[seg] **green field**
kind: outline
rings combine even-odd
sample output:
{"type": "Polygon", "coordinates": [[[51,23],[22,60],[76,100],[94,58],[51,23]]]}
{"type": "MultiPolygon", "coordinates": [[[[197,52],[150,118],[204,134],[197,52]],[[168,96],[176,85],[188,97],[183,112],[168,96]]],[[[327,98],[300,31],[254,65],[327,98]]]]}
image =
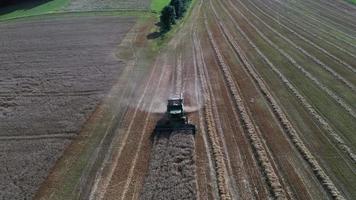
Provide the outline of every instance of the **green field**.
{"type": "Polygon", "coordinates": [[[53,0],[39,5],[33,5],[36,3],[31,2],[18,5],[11,6],[0,10],[0,20],[12,19],[15,18],[31,16],[45,14],[58,12],[61,8],[65,7],[69,2],[69,0],[53,0]]]}
{"type": "Polygon", "coordinates": [[[170,1],[168,0],[152,0],[150,7],[152,11],[156,12],[160,12],[163,8],[164,6],[168,5],[170,1]]]}

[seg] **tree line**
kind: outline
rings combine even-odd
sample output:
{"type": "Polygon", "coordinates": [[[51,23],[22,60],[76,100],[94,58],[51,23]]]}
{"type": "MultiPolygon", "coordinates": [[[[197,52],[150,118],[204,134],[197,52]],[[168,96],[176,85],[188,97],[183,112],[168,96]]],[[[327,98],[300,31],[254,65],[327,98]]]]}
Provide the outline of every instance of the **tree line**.
{"type": "Polygon", "coordinates": [[[171,0],[169,5],[166,6],[162,9],[160,17],[160,32],[163,33],[168,32],[171,28],[176,22],[176,20],[178,20],[182,18],[187,10],[187,9],[191,2],[191,0],[171,0]]]}

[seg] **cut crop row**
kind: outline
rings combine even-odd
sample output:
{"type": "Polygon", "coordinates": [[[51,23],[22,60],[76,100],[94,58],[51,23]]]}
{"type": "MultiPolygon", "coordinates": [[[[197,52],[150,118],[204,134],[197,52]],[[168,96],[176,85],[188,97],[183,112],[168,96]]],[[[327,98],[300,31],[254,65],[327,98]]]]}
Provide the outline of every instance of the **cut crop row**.
{"type": "Polygon", "coordinates": [[[245,107],[242,99],[239,93],[239,90],[235,84],[232,78],[231,73],[228,68],[224,62],[221,54],[214,40],[211,32],[208,27],[207,22],[205,22],[208,35],[212,45],[220,67],[223,72],[225,80],[229,88],[234,100],[240,115],[246,131],[254,149],[257,155],[257,158],[266,176],[268,183],[270,186],[273,194],[276,198],[281,199],[286,199],[286,193],[283,188],[278,176],[274,169],[270,160],[269,159],[267,151],[264,146],[262,140],[258,134],[256,129],[252,122],[252,121],[245,107]]]}
{"type": "MultiPolygon", "coordinates": [[[[270,14],[268,14],[251,1],[250,2],[251,4],[262,13],[263,13],[267,16],[268,16],[279,24],[283,25],[283,23],[284,22],[285,22],[291,26],[288,28],[292,30],[290,31],[297,32],[291,29],[293,27],[297,28],[294,30],[299,30],[305,33],[310,35],[315,38],[317,38],[321,41],[327,43],[345,54],[346,54],[354,59],[356,59],[356,55],[353,54],[353,53],[342,47],[338,46],[340,44],[336,44],[327,39],[323,39],[320,35],[320,32],[319,34],[313,33],[302,26],[295,22],[292,22],[289,18],[285,16],[280,14],[280,12],[276,12],[270,7],[266,4],[262,3],[259,4],[263,5],[267,10],[268,8],[269,13],[273,13],[279,17],[277,18],[281,18],[284,20],[279,20],[274,17],[270,14]]],[[[346,62],[332,54],[328,52],[326,54],[339,62],[343,64],[353,72],[356,73],[356,69],[352,67],[350,68],[346,62]]],[[[325,50],[326,51],[324,48],[320,47],[320,48],[325,50]]],[[[299,35],[301,34],[297,33],[295,33],[299,35]]],[[[287,25],[284,25],[285,26],[287,27],[287,25]]]]}
{"type": "MultiPolygon", "coordinates": [[[[318,13],[323,12],[333,14],[331,15],[335,18],[343,18],[347,20],[352,23],[353,23],[356,16],[350,15],[346,12],[344,11],[340,12],[340,9],[339,11],[335,11],[339,9],[336,9],[338,7],[333,7],[325,1],[317,1],[311,0],[313,1],[308,0],[302,2],[306,2],[302,4],[308,3],[307,2],[313,5],[313,7],[318,13]],[[328,12],[325,12],[326,11],[328,12]]],[[[309,6],[308,4],[307,6],[309,6]]]]}
{"type": "Polygon", "coordinates": [[[321,182],[321,183],[330,194],[330,195],[336,199],[343,199],[340,193],[331,180],[320,166],[317,161],[305,145],[299,136],[297,132],[280,107],[277,102],[269,91],[267,87],[261,77],[256,71],[254,67],[250,64],[247,58],[244,54],[243,51],[235,41],[223,24],[219,21],[219,26],[221,30],[229,42],[244,65],[243,65],[258,86],[260,90],[265,97],[269,103],[276,117],[280,122],[285,131],[297,149],[303,157],[308,163],[311,167],[314,173],[318,178],[321,182]]]}
{"type": "MultiPolygon", "coordinates": [[[[344,15],[332,14],[329,9],[326,8],[321,11],[315,8],[315,4],[313,5],[304,5],[307,3],[304,1],[300,1],[300,3],[296,4],[296,8],[299,10],[306,12],[313,16],[316,16],[322,20],[331,24],[337,25],[341,27],[342,26],[345,30],[349,30],[351,32],[355,32],[355,25],[354,25],[352,20],[344,18],[346,16],[344,15]]],[[[323,5],[320,3],[318,3],[318,5],[323,5]]]]}
{"type": "MultiPolygon", "coordinates": [[[[217,131],[215,122],[213,114],[212,101],[206,80],[204,74],[203,70],[204,64],[198,61],[199,76],[203,92],[204,102],[204,109],[205,119],[207,127],[207,131],[211,145],[213,153],[214,162],[216,167],[215,171],[217,176],[217,180],[219,195],[222,200],[227,200],[232,199],[229,189],[227,177],[227,170],[224,158],[224,154],[219,142],[219,138],[216,131],[217,131]]],[[[196,49],[199,59],[203,59],[201,54],[203,54],[199,47],[200,46],[195,36],[194,39],[194,46],[198,49],[196,49]]]]}
{"type": "Polygon", "coordinates": [[[278,69],[259,49],[251,40],[246,34],[234,20],[232,16],[225,10],[226,12],[234,23],[235,26],[243,36],[248,42],[257,52],[263,59],[268,65],[277,75],[285,85],[300,102],[313,117],[330,135],[336,142],[340,148],[346,152],[355,163],[356,161],[356,156],[352,151],[352,150],[345,142],[332,128],[324,118],[320,115],[318,113],[311,105],[299,92],[290,82],[278,69]]]}
{"type": "Polygon", "coordinates": [[[306,15],[299,10],[286,4],[287,3],[279,2],[275,2],[278,3],[282,6],[296,13],[299,13],[296,15],[300,16],[304,16],[308,18],[302,22],[314,21],[316,23],[313,23],[313,27],[318,27],[322,28],[317,30],[323,30],[327,31],[330,30],[334,30],[334,31],[339,33],[343,35],[350,40],[355,40],[356,38],[356,37],[341,31],[337,29],[340,28],[336,26],[334,27],[329,25],[312,16],[308,15],[306,15]],[[309,19],[311,20],[308,20],[309,19]]]}
{"type": "MultiPolygon", "coordinates": [[[[262,20],[262,19],[255,14],[242,3],[241,3],[246,10],[247,10],[271,30],[289,43],[305,55],[310,58],[316,63],[331,74],[337,79],[338,79],[342,82],[348,87],[354,91],[356,90],[354,85],[337,73],[330,67],[309,53],[289,39],[284,36],[262,20]]],[[[252,2],[250,3],[258,10],[266,16],[267,16],[280,25],[295,35],[302,40],[314,47],[335,60],[353,72],[356,73],[356,69],[355,69],[350,65],[341,59],[333,55],[326,50],[296,32],[290,28],[286,26],[270,16],[270,15],[266,13],[259,8],[252,2]]]]}
{"type": "Polygon", "coordinates": [[[299,70],[317,86],[328,95],[336,102],[348,113],[354,118],[356,119],[356,114],[350,106],[340,97],[323,84],[315,77],[309,72],[306,70],[299,64],[287,53],[282,49],[274,43],[251,22],[248,18],[243,15],[238,8],[229,1],[232,8],[244,18],[248,24],[250,24],[257,33],[271,46],[275,49],[281,54],[295,67],[299,70]]]}
{"type": "Polygon", "coordinates": [[[315,30],[313,31],[317,33],[316,34],[320,36],[324,35],[324,37],[328,37],[327,41],[328,40],[332,38],[336,41],[334,42],[342,42],[350,47],[355,48],[356,48],[356,46],[352,41],[352,39],[343,37],[339,37],[339,35],[334,33],[339,31],[340,35],[344,33],[340,33],[339,30],[330,28],[325,29],[322,27],[316,22],[313,23],[312,20],[307,19],[303,19],[302,22],[304,23],[300,23],[302,17],[308,17],[303,15],[299,13],[294,9],[283,4],[277,5],[273,2],[273,3],[267,1],[263,1],[263,3],[260,2],[258,3],[265,6],[270,5],[268,8],[271,10],[282,10],[286,12],[288,14],[282,14],[285,12],[279,12],[279,14],[285,16],[283,17],[288,18],[294,22],[291,24],[299,24],[299,26],[305,26],[303,27],[309,26],[309,31],[315,30]]]}

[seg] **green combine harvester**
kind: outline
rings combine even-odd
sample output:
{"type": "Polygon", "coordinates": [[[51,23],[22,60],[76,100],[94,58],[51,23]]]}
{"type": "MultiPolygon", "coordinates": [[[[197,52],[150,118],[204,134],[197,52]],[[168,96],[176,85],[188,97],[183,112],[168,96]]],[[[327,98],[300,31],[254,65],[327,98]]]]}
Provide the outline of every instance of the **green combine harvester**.
{"type": "Polygon", "coordinates": [[[164,117],[158,122],[156,127],[155,128],[155,132],[159,132],[160,133],[165,132],[169,133],[175,131],[184,130],[192,133],[195,134],[196,129],[194,125],[188,123],[188,118],[185,112],[184,111],[184,105],[182,95],[178,96],[175,96],[168,99],[167,108],[167,110],[164,117]]]}

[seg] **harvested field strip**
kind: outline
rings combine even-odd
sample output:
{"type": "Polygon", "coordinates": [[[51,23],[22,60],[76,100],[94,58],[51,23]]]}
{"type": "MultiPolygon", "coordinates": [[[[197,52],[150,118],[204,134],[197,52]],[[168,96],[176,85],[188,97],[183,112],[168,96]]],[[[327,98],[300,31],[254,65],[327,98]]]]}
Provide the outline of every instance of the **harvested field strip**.
{"type": "MultiPolygon", "coordinates": [[[[213,199],[219,198],[215,195],[219,193],[218,188],[219,188],[217,184],[218,183],[217,179],[216,175],[217,176],[216,172],[214,168],[215,164],[215,159],[214,155],[211,151],[210,145],[208,141],[209,140],[206,136],[208,131],[209,131],[205,126],[205,121],[204,123],[205,116],[203,113],[204,111],[199,110],[199,131],[203,137],[204,145],[206,153],[208,159],[212,189],[211,194],[213,199]]],[[[192,41],[193,45],[192,46],[193,50],[194,62],[195,77],[197,77],[196,82],[197,85],[198,81],[202,87],[202,83],[203,85],[201,78],[198,71],[198,67],[202,67],[201,55],[201,51],[198,45],[198,40],[195,32],[193,32],[192,37],[192,41]]],[[[204,91],[201,91],[198,93],[196,93],[196,98],[199,99],[197,102],[203,102],[204,95],[204,91]],[[203,97],[197,95],[201,93],[203,97]]],[[[201,90],[205,89],[201,88],[201,90]]],[[[198,89],[197,86],[196,89],[198,89]]]]}
{"type": "Polygon", "coordinates": [[[203,47],[205,52],[210,49],[205,59],[209,67],[209,85],[213,86],[211,91],[214,95],[213,100],[219,106],[213,106],[214,110],[219,109],[216,113],[218,127],[220,136],[223,143],[228,161],[227,164],[230,176],[230,190],[233,199],[240,198],[244,199],[259,198],[265,198],[270,197],[269,188],[263,177],[263,173],[258,165],[258,159],[254,155],[254,150],[246,133],[244,133],[244,129],[237,111],[235,107],[235,102],[225,81],[223,73],[218,65],[215,53],[208,36],[204,27],[204,34],[199,37],[208,39],[201,42],[207,44],[203,47]]]}
{"type": "Polygon", "coordinates": [[[230,72],[228,68],[225,64],[223,60],[222,56],[215,42],[209,29],[207,24],[205,24],[210,40],[219,62],[219,65],[224,73],[226,83],[229,87],[236,104],[238,110],[247,132],[257,155],[258,159],[265,174],[272,191],[272,194],[277,198],[285,199],[287,196],[277,175],[268,157],[268,154],[263,144],[261,139],[257,133],[257,131],[252,122],[245,107],[240,95],[239,94],[239,90],[235,84],[231,76],[230,72]]]}
{"type": "Polygon", "coordinates": [[[311,1],[307,0],[309,1],[303,1],[306,2],[313,4],[317,11],[327,10],[328,12],[332,13],[333,16],[337,16],[338,17],[347,19],[351,21],[352,24],[352,18],[356,16],[352,13],[347,12],[346,10],[340,9],[340,7],[334,5],[336,5],[335,3],[331,4],[326,1],[311,1]],[[340,14],[341,13],[343,14],[340,14]]]}
{"type": "Polygon", "coordinates": [[[73,139],[77,137],[78,135],[75,133],[65,133],[61,134],[51,134],[39,135],[35,135],[13,136],[0,136],[0,141],[9,140],[30,140],[45,139],[58,138],[69,139],[73,139]]]}
{"type": "Polygon", "coordinates": [[[303,16],[307,17],[309,22],[313,21],[315,23],[312,23],[315,28],[320,28],[323,30],[328,31],[328,30],[333,32],[340,36],[344,39],[354,44],[355,44],[355,41],[356,37],[342,31],[338,29],[338,26],[331,26],[321,21],[314,17],[309,15],[305,15],[304,13],[297,9],[285,3],[281,2],[275,2],[278,3],[289,10],[294,11],[299,16],[303,16]]]}
{"type": "MultiPolygon", "coordinates": [[[[305,55],[311,59],[320,66],[327,71],[333,76],[344,84],[353,91],[356,92],[356,88],[354,85],[337,73],[330,67],[314,56],[310,54],[305,50],[283,35],[274,29],[266,23],[259,17],[248,9],[245,5],[241,3],[242,6],[246,9],[262,23],[272,31],[286,41],[305,55]]],[[[322,49],[318,46],[302,37],[293,31],[292,31],[287,27],[281,24],[280,25],[284,27],[293,33],[306,42],[321,50],[328,55],[330,55],[326,50],[322,49]]],[[[349,65],[345,63],[347,68],[348,68],[352,70],[353,68],[349,65]]],[[[344,63],[344,62],[339,59],[337,60],[340,61],[344,63]]]]}
{"type": "Polygon", "coordinates": [[[224,200],[232,199],[229,189],[229,184],[227,178],[227,169],[225,164],[223,151],[219,143],[219,137],[217,134],[216,124],[215,123],[213,114],[212,101],[209,90],[206,78],[206,73],[204,76],[204,66],[202,51],[199,47],[200,46],[195,37],[195,45],[198,58],[202,60],[197,62],[199,71],[199,76],[202,87],[204,100],[205,100],[204,105],[204,109],[205,119],[207,127],[207,131],[212,149],[213,153],[217,183],[218,187],[219,197],[224,200]]]}
{"type": "Polygon", "coordinates": [[[284,50],[274,43],[262,32],[246,17],[240,11],[236,6],[229,1],[231,7],[244,18],[259,35],[271,46],[275,49],[289,61],[292,64],[290,65],[295,67],[300,71],[317,86],[336,102],[349,114],[354,118],[356,119],[356,114],[355,112],[348,103],[347,103],[340,97],[323,84],[314,76],[302,66],[298,63],[297,63],[293,57],[284,51],[284,50]]]}
{"type": "Polygon", "coordinates": [[[302,3],[303,7],[307,8],[310,7],[310,8],[312,7],[315,13],[321,13],[334,18],[339,19],[347,21],[349,25],[355,25],[353,20],[355,16],[345,14],[345,12],[336,11],[336,7],[330,8],[328,4],[325,2],[321,2],[306,0],[308,1],[302,1],[302,3]],[[314,6],[309,6],[312,5],[314,6]],[[326,11],[328,12],[325,12],[326,11]]]}
{"type": "MultiPolygon", "coordinates": [[[[132,177],[134,176],[134,170],[136,166],[137,161],[140,154],[139,154],[142,149],[141,149],[144,137],[144,136],[148,134],[148,132],[149,128],[153,128],[148,126],[152,123],[150,123],[152,120],[148,114],[146,118],[145,118],[143,127],[140,139],[138,144],[136,144],[137,146],[133,162],[131,165],[127,180],[122,193],[121,199],[124,200],[128,191],[130,185],[132,181],[132,177]]],[[[164,81],[162,81],[164,77],[169,77],[167,73],[168,68],[163,68],[156,87],[153,93],[153,94],[158,95],[159,90],[165,90],[166,94],[170,94],[169,89],[169,87],[163,87],[162,82],[164,81]]],[[[154,101],[151,101],[149,108],[147,112],[150,113],[152,112],[154,101]]]]}
{"type": "MultiPolygon", "coordinates": [[[[257,44],[264,50],[261,51],[265,51],[270,48],[267,46],[272,46],[274,51],[282,56],[287,59],[287,62],[283,61],[284,64],[280,63],[282,62],[281,58],[275,59],[278,55],[274,53],[266,52],[270,58],[273,62],[278,63],[280,71],[285,74],[285,76],[291,79],[291,82],[295,84],[302,94],[304,92],[305,98],[309,99],[313,106],[326,117],[326,119],[333,122],[331,126],[337,130],[340,137],[344,137],[344,141],[347,143],[353,143],[354,134],[352,134],[352,128],[348,130],[348,127],[353,127],[356,125],[352,122],[356,116],[354,110],[350,107],[356,104],[348,104],[340,97],[338,95],[322,84],[316,78],[303,68],[300,64],[296,63],[294,59],[282,49],[277,49],[278,46],[275,44],[265,35],[253,25],[251,25],[252,27],[249,31],[256,31],[259,36],[264,40],[262,41],[258,38],[257,44]],[[332,109],[334,113],[338,113],[338,118],[337,115],[331,115],[325,112],[332,109]],[[299,77],[297,80],[294,73],[298,73],[299,77]],[[305,83],[299,80],[306,78],[305,83]],[[323,90],[318,90],[314,85],[318,87],[323,90]],[[317,93],[321,96],[312,96],[317,93]],[[323,101],[320,101],[319,97],[323,99],[323,101]],[[310,92],[313,89],[315,93],[310,92]],[[345,124],[349,124],[346,127],[345,124]],[[304,83],[308,85],[307,87],[304,83]]],[[[231,13],[236,13],[236,7],[231,13]]],[[[251,37],[254,37],[256,34],[252,33],[251,37]]],[[[232,4],[229,8],[234,8],[232,4]]],[[[244,20],[247,17],[242,16],[244,20]]],[[[239,15],[234,17],[240,17],[239,15]]],[[[240,20],[239,23],[243,23],[240,20]]],[[[304,62],[301,59],[300,62],[304,62]]],[[[349,102],[353,102],[351,99],[349,102]]]]}
{"type": "MultiPolygon", "coordinates": [[[[316,63],[342,82],[348,87],[354,91],[355,91],[355,86],[333,70],[332,68],[314,56],[309,53],[305,50],[283,35],[266,23],[249,9],[240,1],[242,6],[247,10],[254,16],[271,30],[289,43],[305,55],[310,58],[316,63]]],[[[335,60],[351,71],[355,73],[356,73],[356,69],[354,68],[350,65],[342,60],[343,59],[338,58],[330,53],[329,52],[318,45],[307,39],[301,35],[297,33],[290,28],[284,25],[277,20],[273,18],[269,15],[258,8],[255,4],[251,2],[252,5],[258,10],[262,13],[269,18],[270,18],[280,26],[284,27],[286,29],[290,32],[292,33],[302,40],[314,47],[335,60]]]]}
{"type": "Polygon", "coordinates": [[[166,99],[171,92],[170,81],[171,70],[168,66],[168,58],[166,57],[159,61],[154,64],[164,65],[160,68],[159,66],[160,72],[156,74],[156,79],[153,79],[153,82],[149,83],[151,89],[150,93],[151,95],[146,98],[142,108],[143,112],[141,115],[134,118],[130,122],[134,121],[134,125],[140,124],[140,126],[133,126],[129,132],[130,138],[125,146],[120,160],[118,161],[121,165],[116,168],[113,180],[116,180],[110,184],[110,191],[106,193],[106,198],[110,199],[114,196],[120,195],[121,199],[133,198],[142,187],[143,177],[140,173],[143,167],[148,167],[148,161],[149,151],[145,151],[150,147],[148,143],[150,136],[151,130],[153,130],[155,122],[158,120],[156,116],[152,114],[159,98],[166,99]],[[122,183],[120,187],[117,187],[114,182],[119,180],[122,183]],[[125,162],[126,167],[122,170],[122,162],[125,162]],[[120,174],[126,174],[123,176],[120,174]],[[120,175],[120,177],[116,176],[120,175]]]}
{"type": "MultiPolygon", "coordinates": [[[[95,183],[91,191],[90,198],[91,199],[101,199],[105,196],[105,191],[110,182],[112,176],[117,165],[122,151],[126,142],[128,138],[129,132],[133,126],[134,120],[131,120],[127,130],[123,137],[121,141],[122,141],[120,146],[117,152],[110,152],[109,151],[108,156],[112,156],[112,165],[109,170],[108,174],[104,177],[100,174],[95,183]]],[[[146,84],[146,86],[143,91],[133,113],[132,118],[133,119],[135,118],[138,112],[143,105],[142,106],[146,93],[147,93],[149,88],[149,84],[146,84]]],[[[148,83],[152,81],[154,76],[154,74],[156,71],[157,66],[155,63],[154,67],[151,72],[148,81],[148,83]]]]}
{"type": "Polygon", "coordinates": [[[309,18],[314,20],[325,26],[325,27],[338,29],[342,30],[344,33],[344,34],[353,39],[356,39],[356,38],[354,35],[355,30],[352,29],[342,23],[338,23],[334,21],[327,17],[324,17],[323,14],[315,15],[315,13],[306,9],[304,9],[299,5],[301,4],[292,4],[294,5],[288,4],[289,7],[293,7],[297,12],[302,13],[304,14],[302,15],[309,17],[309,18]],[[316,18],[317,16],[318,18],[318,19],[316,18]]]}
{"type": "Polygon", "coordinates": [[[332,197],[336,199],[344,199],[340,193],[333,183],[324,171],[311,153],[300,138],[297,132],[294,128],[291,123],[278,104],[261,78],[257,73],[254,67],[250,65],[249,61],[247,59],[242,50],[234,40],[228,31],[220,21],[219,23],[220,27],[225,36],[233,47],[236,53],[244,64],[245,69],[246,69],[257,84],[259,88],[269,103],[273,111],[276,116],[280,121],[281,125],[284,129],[289,138],[293,143],[303,157],[309,164],[325,189],[329,192],[332,197]]]}
{"type": "Polygon", "coordinates": [[[195,199],[197,195],[196,189],[194,147],[195,146],[193,133],[189,131],[180,130],[182,131],[164,132],[160,132],[154,133],[153,145],[150,162],[148,177],[146,177],[140,199],[146,200],[147,199],[195,199]]]}
{"type": "Polygon", "coordinates": [[[331,22],[337,24],[341,24],[351,30],[356,30],[356,25],[350,16],[348,16],[342,13],[334,12],[334,9],[330,9],[327,7],[322,6],[326,4],[322,3],[314,3],[311,1],[307,1],[303,0],[296,6],[301,10],[306,11],[311,14],[311,15],[316,16],[324,20],[326,19],[331,22]]]}
{"type": "MultiPolygon", "coordinates": [[[[331,38],[335,40],[339,43],[342,41],[345,44],[349,46],[354,48],[356,47],[356,43],[351,39],[344,36],[339,32],[336,32],[340,30],[332,29],[331,31],[329,27],[325,30],[317,26],[320,24],[316,23],[316,24],[311,22],[307,19],[303,20],[302,19],[303,23],[300,23],[300,18],[307,17],[307,16],[302,15],[293,9],[285,6],[284,4],[276,5],[276,3],[272,3],[269,1],[263,1],[263,4],[260,5],[270,5],[271,10],[281,10],[285,12],[279,12],[285,17],[290,19],[294,22],[292,23],[298,24],[301,26],[307,26],[309,27],[308,31],[313,31],[317,34],[321,36],[329,36],[330,40],[331,38]]],[[[350,50],[354,52],[354,50],[350,49],[348,50],[350,50]]]]}
{"type": "Polygon", "coordinates": [[[220,139],[223,147],[227,162],[226,162],[228,171],[230,192],[233,199],[250,199],[257,198],[264,199],[270,197],[267,184],[262,176],[262,173],[255,157],[254,158],[253,149],[250,144],[249,140],[245,134],[239,117],[235,108],[235,104],[230,94],[228,86],[225,84],[224,77],[215,58],[215,53],[211,46],[211,45],[205,30],[202,30],[200,37],[201,38],[202,49],[204,49],[204,63],[206,74],[208,74],[210,92],[214,94],[212,97],[214,114],[220,139]]]}
{"type": "Polygon", "coordinates": [[[332,2],[326,1],[321,1],[315,0],[317,1],[308,1],[311,2],[316,2],[320,5],[317,5],[324,8],[326,8],[329,10],[333,10],[333,11],[342,13],[346,16],[351,17],[356,17],[355,11],[356,13],[355,7],[351,7],[353,6],[344,1],[330,1],[332,2]],[[345,4],[342,3],[346,3],[346,7],[345,4]]]}
{"type": "Polygon", "coordinates": [[[341,149],[347,153],[354,162],[356,162],[356,155],[343,139],[338,135],[324,118],[320,115],[318,113],[311,105],[299,92],[289,81],[278,69],[257,47],[246,34],[241,28],[234,20],[232,16],[227,12],[226,12],[234,23],[235,27],[243,36],[248,42],[257,52],[263,59],[268,65],[278,76],[285,85],[300,102],[310,114],[319,124],[324,129],[327,131],[337,146],[341,149]]]}
{"type": "Polygon", "coordinates": [[[343,12],[343,13],[353,17],[356,17],[356,11],[355,7],[351,7],[353,6],[348,3],[343,1],[334,1],[330,2],[326,1],[314,1],[316,2],[323,3],[333,9],[338,10],[338,12],[343,12]]]}
{"type": "MultiPolygon", "coordinates": [[[[338,63],[333,64],[333,60],[327,62],[321,61],[322,57],[319,59],[314,56],[318,52],[314,53],[307,53],[310,52],[314,52],[313,49],[309,49],[308,44],[313,44],[303,39],[304,43],[299,43],[304,46],[306,45],[307,51],[300,46],[299,46],[290,39],[289,39],[274,29],[263,20],[252,12],[242,4],[238,7],[244,7],[250,13],[255,17],[264,25],[270,30],[274,33],[267,33],[262,29],[260,29],[265,35],[268,39],[273,35],[277,35],[284,40],[282,42],[286,41],[290,47],[290,45],[300,52],[305,56],[305,59],[298,59],[298,55],[294,54],[290,49],[284,49],[285,53],[295,56],[296,62],[300,63],[300,67],[302,65],[305,70],[302,71],[308,71],[310,75],[315,76],[313,77],[318,78],[318,82],[322,84],[327,88],[326,92],[327,92],[336,99],[342,99],[343,102],[339,101],[339,105],[344,105],[344,103],[348,103],[350,105],[345,105],[345,109],[348,109],[349,113],[354,117],[356,116],[354,111],[351,110],[356,108],[353,103],[356,99],[356,95],[353,95],[356,91],[355,85],[347,80],[341,75],[334,71],[334,69],[342,68],[342,66],[337,65],[338,63]],[[335,80],[340,81],[344,85],[335,84],[335,80]],[[313,61],[306,63],[309,59],[313,61]],[[316,68],[320,67],[320,69],[316,68]],[[338,94],[338,96],[334,95],[338,94]],[[347,88],[343,87],[346,86],[347,88]]],[[[354,74],[345,71],[343,74],[349,78],[352,82],[354,79],[354,74]]],[[[278,44],[272,40],[280,49],[283,49],[283,44],[278,44]]],[[[279,28],[282,25],[278,25],[277,28],[283,32],[283,30],[279,28]]],[[[293,36],[286,33],[285,35],[291,37],[293,36]]],[[[353,69],[352,66],[348,66],[349,69],[353,69]]],[[[326,50],[322,53],[328,53],[326,50]]],[[[281,40],[278,38],[277,42],[281,40]]],[[[273,24],[273,22],[270,23],[273,24]]]]}
{"type": "Polygon", "coordinates": [[[328,9],[323,10],[322,12],[315,9],[315,6],[309,5],[305,5],[305,1],[300,1],[300,3],[296,4],[294,4],[297,9],[301,11],[303,11],[304,14],[308,13],[312,16],[318,17],[320,19],[324,22],[328,22],[328,24],[332,24],[336,26],[341,27],[351,33],[356,31],[356,25],[352,22],[354,21],[349,21],[349,19],[345,18],[345,15],[342,15],[342,17],[333,15],[328,9]]]}
{"type": "MultiPolygon", "coordinates": [[[[334,48],[338,49],[340,51],[344,53],[342,54],[346,54],[354,59],[356,59],[356,55],[343,47],[339,46],[340,44],[340,40],[338,43],[334,43],[330,40],[328,39],[324,39],[320,36],[320,32],[319,34],[314,33],[295,22],[293,22],[288,18],[285,16],[280,14],[280,12],[276,12],[270,7],[266,4],[259,2],[258,5],[262,5],[267,9],[269,13],[273,13],[279,17],[277,18],[276,18],[264,11],[251,1],[250,2],[251,4],[262,13],[263,13],[270,18],[278,22],[278,24],[288,27],[288,24],[294,24],[288,28],[290,29],[297,33],[299,35],[304,34],[314,37],[312,38],[317,38],[320,40],[317,42],[321,41],[325,43],[327,43],[334,48]],[[284,20],[277,20],[281,18],[284,20]],[[299,33],[296,32],[302,31],[299,33]]],[[[327,55],[329,56],[341,63],[345,62],[344,66],[348,65],[347,63],[331,53],[328,52],[327,55]]],[[[348,67],[350,71],[356,73],[356,69],[353,67],[350,68],[348,67]]],[[[323,49],[322,47],[319,48],[323,49]]]]}
{"type": "MultiPolygon", "coordinates": [[[[216,86],[220,85],[221,82],[216,80],[214,77],[215,69],[213,72],[209,69],[211,65],[205,63],[209,63],[206,55],[210,56],[215,54],[209,54],[214,52],[208,42],[208,47],[211,51],[206,53],[207,46],[202,47],[202,45],[199,46],[201,52],[204,52],[203,57],[203,70],[206,76],[205,80],[209,80],[206,81],[210,94],[215,94],[210,97],[211,99],[212,109],[216,128],[221,148],[222,148],[225,159],[228,184],[230,194],[232,199],[237,199],[237,185],[235,179],[232,179],[233,175],[231,164],[231,160],[229,154],[226,144],[225,137],[226,131],[225,133],[223,129],[222,118],[222,114],[223,112],[219,109],[217,99],[217,94],[216,90],[217,90],[216,86]]],[[[203,40],[198,44],[204,44],[203,40]]],[[[223,94],[219,94],[219,96],[221,95],[223,94]]]]}

